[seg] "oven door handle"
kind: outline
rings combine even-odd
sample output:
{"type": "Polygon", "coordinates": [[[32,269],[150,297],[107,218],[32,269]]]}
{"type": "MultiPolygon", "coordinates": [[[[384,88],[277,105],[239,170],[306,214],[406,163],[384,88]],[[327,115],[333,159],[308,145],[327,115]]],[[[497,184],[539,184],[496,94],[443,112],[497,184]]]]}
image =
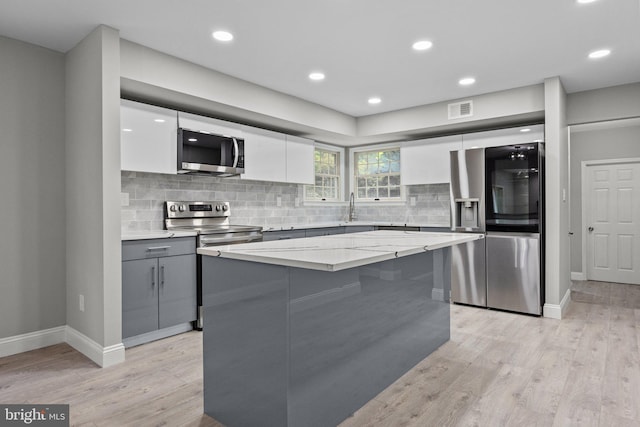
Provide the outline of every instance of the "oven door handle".
{"type": "Polygon", "coordinates": [[[200,239],[200,243],[204,246],[212,246],[216,245],[220,246],[232,243],[245,242],[247,243],[257,241],[261,241],[263,236],[247,236],[228,238],[220,238],[208,239],[201,236],[200,239]]]}

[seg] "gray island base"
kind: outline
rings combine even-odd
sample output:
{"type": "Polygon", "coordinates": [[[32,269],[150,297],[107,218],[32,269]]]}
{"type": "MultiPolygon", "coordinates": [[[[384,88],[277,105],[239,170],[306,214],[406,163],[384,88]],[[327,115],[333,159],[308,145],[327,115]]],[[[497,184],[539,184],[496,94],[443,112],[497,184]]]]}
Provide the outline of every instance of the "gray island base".
{"type": "MultiPolygon", "coordinates": [[[[448,340],[450,336],[449,292],[450,248],[440,244],[434,249],[423,248],[419,252],[400,257],[395,254],[389,259],[347,268],[325,267],[329,271],[276,264],[272,258],[268,263],[226,257],[224,248],[217,256],[212,252],[201,251],[204,301],[204,412],[229,427],[254,426],[289,426],[294,427],[335,426],[348,417],[448,340]]],[[[359,241],[345,241],[333,236],[316,237],[294,241],[308,251],[319,239],[335,239],[334,244],[363,248],[362,239],[371,238],[368,251],[379,252],[380,244],[372,244],[374,238],[393,236],[380,232],[363,233],[359,241]]],[[[266,251],[276,243],[282,251],[287,244],[279,241],[244,245],[247,251],[266,251]]],[[[326,240],[321,240],[316,249],[326,245],[326,240]]]]}

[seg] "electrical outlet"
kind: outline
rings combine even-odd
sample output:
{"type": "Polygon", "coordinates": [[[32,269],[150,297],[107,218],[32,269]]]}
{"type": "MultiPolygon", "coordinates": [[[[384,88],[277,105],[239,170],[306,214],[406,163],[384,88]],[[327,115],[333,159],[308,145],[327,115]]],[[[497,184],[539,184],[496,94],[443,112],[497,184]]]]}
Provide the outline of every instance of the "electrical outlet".
{"type": "Polygon", "coordinates": [[[79,295],[79,310],[82,312],[86,311],[85,310],[85,304],[84,295],[80,294],[79,295]]]}

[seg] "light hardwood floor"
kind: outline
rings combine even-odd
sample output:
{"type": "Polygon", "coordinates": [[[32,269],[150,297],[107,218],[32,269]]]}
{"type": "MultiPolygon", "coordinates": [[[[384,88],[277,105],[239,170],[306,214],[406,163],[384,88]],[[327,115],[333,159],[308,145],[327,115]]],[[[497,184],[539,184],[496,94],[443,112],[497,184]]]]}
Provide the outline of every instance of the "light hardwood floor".
{"type": "MultiPolygon", "coordinates": [[[[595,282],[574,283],[570,308],[565,319],[560,321],[455,305],[451,307],[451,340],[342,423],[341,427],[372,426],[640,426],[640,287],[623,288],[595,282]]],[[[103,426],[221,426],[216,421],[202,414],[202,349],[200,332],[191,332],[127,350],[125,363],[102,370],[65,344],[0,359],[0,403],[70,403],[72,425],[103,426]]]]}

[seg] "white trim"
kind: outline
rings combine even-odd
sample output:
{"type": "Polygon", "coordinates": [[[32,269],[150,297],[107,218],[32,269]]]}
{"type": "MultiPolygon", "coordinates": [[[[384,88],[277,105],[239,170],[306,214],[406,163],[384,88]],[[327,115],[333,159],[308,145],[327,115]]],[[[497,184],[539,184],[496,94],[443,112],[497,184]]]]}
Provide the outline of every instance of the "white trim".
{"type": "Polygon", "coordinates": [[[65,342],[65,335],[66,325],[48,329],[14,336],[0,339],[0,357],[4,357],[45,347],[65,342]]]}
{"type": "Polygon", "coordinates": [[[571,272],[571,280],[574,281],[583,281],[587,280],[586,273],[582,271],[578,272],[571,272]]]}
{"type": "Polygon", "coordinates": [[[336,204],[345,203],[346,188],[345,169],[345,148],[316,142],[314,144],[314,184],[302,184],[302,202],[303,206],[312,205],[317,203],[336,204]],[[306,186],[315,184],[315,151],[316,149],[338,153],[339,181],[338,192],[339,190],[338,199],[336,200],[329,200],[307,199],[306,194],[306,186]]]}
{"type": "Polygon", "coordinates": [[[103,347],[82,333],[67,325],[65,333],[65,341],[72,347],[87,357],[99,366],[105,368],[125,361],[125,349],[122,343],[106,347],[103,347]]]}
{"type": "Polygon", "coordinates": [[[561,304],[551,304],[545,303],[543,307],[543,317],[556,319],[561,320],[564,315],[565,314],[571,300],[570,296],[571,294],[571,289],[569,288],[566,292],[560,303],[561,304]]]}
{"type": "Polygon", "coordinates": [[[581,218],[582,226],[580,231],[582,239],[582,243],[581,248],[582,252],[581,256],[582,260],[582,269],[584,273],[584,280],[589,280],[589,268],[587,262],[587,244],[588,234],[587,234],[589,214],[588,201],[587,203],[591,188],[590,181],[588,178],[588,167],[600,165],[615,164],[624,164],[629,163],[631,164],[640,163],[640,158],[624,158],[620,159],[590,160],[581,161],[581,197],[582,201],[581,206],[581,218]]]}

